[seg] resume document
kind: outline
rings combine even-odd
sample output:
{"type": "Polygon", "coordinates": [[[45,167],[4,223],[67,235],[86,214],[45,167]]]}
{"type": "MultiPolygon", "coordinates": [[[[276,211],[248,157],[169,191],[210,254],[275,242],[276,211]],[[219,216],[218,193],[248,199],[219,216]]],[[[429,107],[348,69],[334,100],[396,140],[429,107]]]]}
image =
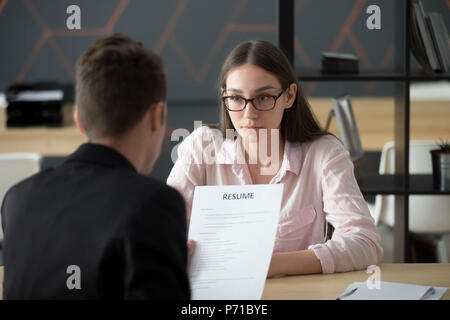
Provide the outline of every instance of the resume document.
{"type": "Polygon", "coordinates": [[[282,198],[283,184],[268,184],[264,185],[200,186],[195,188],[188,238],[196,242],[195,250],[191,260],[189,272],[192,294],[192,299],[247,299],[252,300],[261,298],[273,251],[282,198]]]}

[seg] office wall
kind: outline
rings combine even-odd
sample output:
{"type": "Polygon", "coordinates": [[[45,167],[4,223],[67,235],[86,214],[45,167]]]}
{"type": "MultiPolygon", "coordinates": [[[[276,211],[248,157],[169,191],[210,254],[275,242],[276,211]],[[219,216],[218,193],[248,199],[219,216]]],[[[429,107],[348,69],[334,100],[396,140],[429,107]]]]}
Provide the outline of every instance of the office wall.
{"type": "MultiPolygon", "coordinates": [[[[216,79],[222,62],[229,51],[239,42],[251,39],[264,39],[277,43],[277,0],[113,0],[0,0],[0,92],[13,82],[44,80],[73,81],[74,63],[83,50],[96,39],[114,32],[122,32],[142,41],[148,47],[164,56],[168,67],[170,100],[214,100],[216,79]],[[81,31],[69,31],[66,27],[66,8],[71,4],[77,4],[81,9],[81,31]]],[[[392,58],[394,47],[393,29],[395,21],[393,5],[396,0],[297,0],[295,11],[296,22],[295,55],[297,66],[320,66],[320,52],[328,50],[357,53],[361,60],[361,68],[388,68],[393,66],[392,58]],[[366,8],[372,4],[377,4],[381,9],[381,30],[368,30],[366,26],[367,17],[366,8]]],[[[450,2],[443,0],[424,0],[426,11],[435,11],[443,13],[450,29],[450,2]]],[[[367,84],[354,91],[354,95],[365,94],[383,95],[387,89],[377,84],[368,88],[367,84]]],[[[308,95],[330,95],[330,88],[325,84],[320,84],[309,90],[308,95]]]]}
{"type": "MultiPolygon", "coordinates": [[[[0,92],[14,82],[51,80],[73,82],[75,60],[95,40],[115,32],[121,32],[141,41],[147,47],[161,54],[166,62],[168,73],[169,105],[169,128],[185,128],[192,130],[194,120],[201,120],[205,123],[218,121],[218,113],[216,103],[216,81],[221,65],[229,51],[240,42],[252,39],[265,39],[277,44],[277,0],[271,0],[56,0],[0,0],[0,92]],[[81,9],[81,31],[71,31],[66,29],[66,7],[76,3],[81,9]]],[[[338,51],[355,53],[360,59],[360,69],[393,68],[395,18],[394,13],[394,0],[297,0],[295,8],[296,29],[295,38],[295,65],[305,67],[320,67],[320,51],[338,51]],[[368,30],[366,26],[367,14],[366,9],[371,3],[381,7],[381,30],[368,30]]],[[[301,85],[308,96],[327,96],[349,92],[354,96],[365,95],[385,96],[392,94],[393,84],[368,82],[350,83],[305,83],[301,85]]],[[[450,2],[443,0],[424,0],[425,10],[442,13],[450,31],[450,2]]],[[[170,146],[175,143],[168,141],[161,162],[167,162],[170,157],[170,146]]],[[[164,178],[172,166],[162,165],[159,169],[160,177],[164,178]]]]}

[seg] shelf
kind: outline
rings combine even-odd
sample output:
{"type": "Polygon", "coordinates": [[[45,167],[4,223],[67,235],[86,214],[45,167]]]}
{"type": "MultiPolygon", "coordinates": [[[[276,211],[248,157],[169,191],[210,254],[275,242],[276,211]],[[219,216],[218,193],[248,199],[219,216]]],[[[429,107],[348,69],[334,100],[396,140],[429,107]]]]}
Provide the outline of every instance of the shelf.
{"type": "MultiPolygon", "coordinates": [[[[362,70],[357,74],[321,74],[320,66],[315,68],[300,67],[295,70],[299,81],[340,82],[356,82],[360,81],[395,82],[395,91],[393,95],[395,99],[394,127],[394,138],[396,146],[395,152],[397,156],[395,166],[399,172],[409,172],[409,155],[408,151],[410,135],[410,84],[419,81],[433,81],[450,80],[450,72],[444,73],[427,74],[421,70],[415,70],[411,69],[410,16],[412,0],[399,0],[394,2],[393,14],[396,18],[393,30],[395,46],[393,57],[394,67],[390,70],[362,70]]],[[[408,262],[410,258],[410,248],[408,220],[409,210],[408,195],[432,195],[450,194],[450,191],[440,191],[433,187],[433,179],[431,175],[380,175],[375,172],[360,171],[366,173],[358,183],[363,194],[367,195],[388,194],[403,196],[396,204],[395,208],[396,222],[394,229],[394,262],[408,262]]],[[[294,0],[279,0],[279,13],[278,17],[279,25],[279,46],[286,54],[292,65],[294,64],[294,39],[295,11],[294,0]]]]}
{"type": "Polygon", "coordinates": [[[361,179],[357,180],[362,193],[366,195],[375,195],[379,194],[390,195],[403,195],[405,192],[404,182],[403,179],[404,179],[403,175],[390,175],[370,174],[364,174],[361,179]]]}
{"type": "Polygon", "coordinates": [[[391,70],[379,71],[381,70],[360,70],[360,72],[356,74],[322,74],[321,69],[303,68],[299,68],[296,70],[299,81],[402,81],[406,80],[406,75],[402,72],[398,72],[391,70]]]}
{"type": "Polygon", "coordinates": [[[421,70],[411,70],[409,78],[405,73],[392,71],[362,70],[356,74],[323,74],[320,69],[304,68],[299,68],[296,70],[299,81],[304,81],[409,81],[440,81],[445,80],[450,81],[450,72],[444,73],[438,73],[428,74],[421,70]]]}
{"type": "Polygon", "coordinates": [[[438,81],[445,80],[450,81],[450,72],[442,73],[438,73],[428,74],[423,71],[424,70],[418,69],[414,69],[416,70],[411,70],[409,79],[413,81],[438,81]]]}
{"type": "Polygon", "coordinates": [[[436,189],[433,185],[433,175],[409,175],[409,189],[408,194],[425,195],[450,195],[450,190],[443,191],[436,189]]]}
{"type": "Polygon", "coordinates": [[[403,175],[391,175],[369,174],[365,174],[358,182],[361,192],[365,195],[375,195],[379,194],[386,195],[450,195],[450,190],[442,191],[434,187],[433,182],[433,175],[409,175],[409,189],[405,188],[403,175]]]}

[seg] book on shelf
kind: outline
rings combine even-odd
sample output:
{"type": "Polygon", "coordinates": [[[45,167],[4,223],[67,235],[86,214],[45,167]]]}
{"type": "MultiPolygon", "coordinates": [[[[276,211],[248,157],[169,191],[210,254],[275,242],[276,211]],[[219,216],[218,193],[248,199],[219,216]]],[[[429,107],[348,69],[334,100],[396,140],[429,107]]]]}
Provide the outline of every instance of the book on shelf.
{"type": "Polygon", "coordinates": [[[409,15],[410,13],[410,45],[411,51],[416,59],[423,69],[427,74],[433,73],[428,59],[426,55],[423,43],[420,37],[419,30],[415,16],[415,11],[413,6],[411,4],[409,15]]]}
{"type": "Polygon", "coordinates": [[[433,71],[443,71],[439,63],[436,53],[433,41],[431,37],[430,31],[426,22],[426,16],[421,1],[417,0],[412,2],[413,18],[416,24],[417,30],[413,30],[414,35],[418,37],[417,42],[421,42],[423,45],[418,47],[423,50],[425,54],[425,58],[423,57],[423,53],[419,53],[419,63],[423,64],[423,59],[427,59],[428,63],[424,69],[429,72],[428,66],[433,71]]]}
{"type": "Polygon", "coordinates": [[[449,71],[450,65],[450,52],[449,37],[444,21],[439,13],[433,13],[429,13],[426,19],[435,48],[437,55],[438,60],[441,67],[442,71],[446,72],[449,71]]]}

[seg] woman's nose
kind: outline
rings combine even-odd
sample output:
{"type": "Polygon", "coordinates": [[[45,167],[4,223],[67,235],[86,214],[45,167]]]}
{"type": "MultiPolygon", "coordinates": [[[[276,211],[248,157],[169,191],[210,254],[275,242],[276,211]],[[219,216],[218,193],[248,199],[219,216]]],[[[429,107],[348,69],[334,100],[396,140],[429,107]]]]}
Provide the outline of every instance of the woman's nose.
{"type": "Polygon", "coordinates": [[[254,106],[252,101],[248,101],[248,102],[243,112],[244,112],[243,116],[247,118],[256,118],[258,115],[258,110],[256,110],[254,106]]]}

